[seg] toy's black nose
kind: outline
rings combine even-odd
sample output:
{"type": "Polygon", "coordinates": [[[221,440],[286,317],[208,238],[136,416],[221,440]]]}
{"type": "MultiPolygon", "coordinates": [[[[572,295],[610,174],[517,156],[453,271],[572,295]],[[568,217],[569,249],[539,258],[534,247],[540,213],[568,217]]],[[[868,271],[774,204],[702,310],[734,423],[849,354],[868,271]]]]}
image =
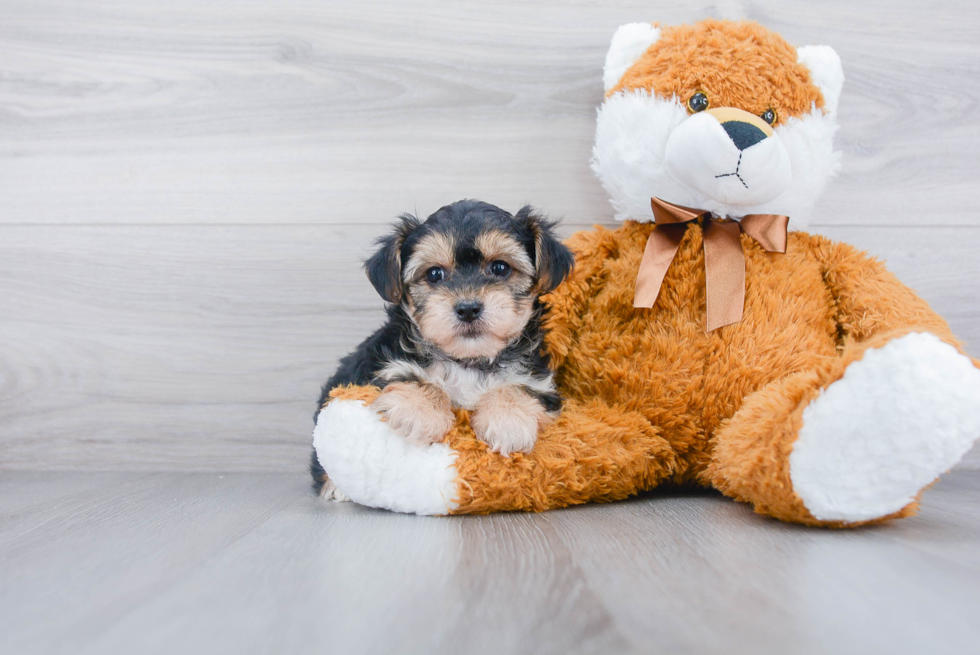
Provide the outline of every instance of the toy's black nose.
{"type": "Polygon", "coordinates": [[[483,303],[477,300],[465,300],[458,302],[455,306],[455,310],[458,317],[461,321],[468,323],[475,321],[481,315],[483,308],[483,303]]]}
{"type": "Polygon", "coordinates": [[[745,150],[767,138],[767,134],[753,124],[737,120],[730,120],[721,124],[723,128],[739,150],[745,150]]]}

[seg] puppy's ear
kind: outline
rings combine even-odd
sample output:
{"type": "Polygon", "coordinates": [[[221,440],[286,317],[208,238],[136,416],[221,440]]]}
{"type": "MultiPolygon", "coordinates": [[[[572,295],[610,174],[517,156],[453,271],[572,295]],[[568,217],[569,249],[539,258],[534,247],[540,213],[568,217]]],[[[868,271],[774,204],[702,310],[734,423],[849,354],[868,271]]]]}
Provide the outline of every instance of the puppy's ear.
{"type": "Polygon", "coordinates": [[[574,259],[570,250],[560,241],[555,232],[556,222],[548,220],[536,213],[531,206],[524,206],[515,216],[515,220],[521,228],[533,238],[534,248],[533,255],[538,292],[542,294],[549,292],[558,286],[569,274],[574,264],[574,259]]]}
{"type": "Polygon", "coordinates": [[[379,294],[387,301],[391,303],[397,303],[401,301],[403,293],[401,252],[405,239],[422,223],[415,217],[407,213],[399,217],[399,221],[388,235],[378,239],[376,243],[378,250],[364,262],[364,268],[370,281],[379,294]]]}

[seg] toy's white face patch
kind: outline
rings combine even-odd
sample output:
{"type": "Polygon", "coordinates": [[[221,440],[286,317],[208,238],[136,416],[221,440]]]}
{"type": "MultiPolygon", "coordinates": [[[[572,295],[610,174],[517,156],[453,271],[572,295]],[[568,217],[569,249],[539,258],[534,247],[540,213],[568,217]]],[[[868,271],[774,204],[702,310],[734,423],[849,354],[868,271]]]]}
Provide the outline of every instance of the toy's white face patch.
{"type": "Polygon", "coordinates": [[[774,129],[774,135],[741,150],[717,120],[705,112],[691,115],[678,99],[665,99],[640,89],[616,94],[608,98],[598,112],[596,138],[591,165],[611,199],[618,220],[653,221],[650,198],[656,196],[673,203],[711,211],[717,215],[737,218],[752,213],[788,214],[792,230],[805,227],[817,196],[839,166],[839,155],[832,150],[833,134],[837,127],[834,117],[817,108],[801,118],[790,118],[774,129]],[[737,171],[739,176],[725,175],[737,171]]]}
{"type": "MultiPolygon", "coordinates": [[[[719,202],[741,207],[758,205],[776,198],[788,187],[792,179],[789,156],[780,138],[769,130],[764,133],[759,127],[739,120],[740,116],[721,120],[710,112],[704,111],[693,115],[673,130],[667,141],[664,157],[668,173],[676,180],[719,202]]],[[[729,110],[753,118],[747,112],[729,110]]]]}

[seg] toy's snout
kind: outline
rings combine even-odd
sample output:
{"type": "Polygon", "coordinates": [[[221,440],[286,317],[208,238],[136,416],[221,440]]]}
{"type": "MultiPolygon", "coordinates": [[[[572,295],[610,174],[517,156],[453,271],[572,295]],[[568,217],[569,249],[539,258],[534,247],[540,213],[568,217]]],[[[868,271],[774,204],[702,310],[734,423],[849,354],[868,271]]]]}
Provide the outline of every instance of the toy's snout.
{"type": "Polygon", "coordinates": [[[789,154],[782,140],[769,124],[761,118],[744,110],[732,107],[719,107],[698,112],[686,118],[674,128],[667,140],[664,156],[667,171],[674,180],[716,202],[738,207],[759,205],[777,198],[792,182],[792,170],[789,154]]]}
{"type": "Polygon", "coordinates": [[[737,108],[729,107],[723,107],[707,110],[707,114],[714,117],[720,124],[731,140],[741,152],[774,135],[772,127],[758,116],[737,108]]]}

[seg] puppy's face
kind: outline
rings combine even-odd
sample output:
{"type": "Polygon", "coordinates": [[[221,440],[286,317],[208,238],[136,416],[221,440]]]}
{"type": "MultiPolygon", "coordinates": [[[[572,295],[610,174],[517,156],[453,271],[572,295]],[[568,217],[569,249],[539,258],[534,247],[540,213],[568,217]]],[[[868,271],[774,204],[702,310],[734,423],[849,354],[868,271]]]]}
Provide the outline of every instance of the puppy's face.
{"type": "Polygon", "coordinates": [[[551,224],[535,215],[526,207],[514,216],[494,206],[473,201],[462,201],[441,209],[421,224],[410,217],[404,217],[395,232],[381,243],[382,247],[367,263],[368,274],[384,298],[400,303],[418,327],[422,338],[450,356],[459,359],[495,357],[502,349],[519,337],[531,316],[536,297],[554,288],[567,275],[572,263],[571,253],[554,237],[551,224]]]}
{"type": "Polygon", "coordinates": [[[535,297],[533,290],[535,279],[532,258],[512,231],[478,225],[449,225],[439,226],[420,237],[414,245],[403,267],[402,279],[406,293],[406,307],[416,323],[423,338],[454,358],[491,358],[520,334],[530,317],[535,297]]]}

